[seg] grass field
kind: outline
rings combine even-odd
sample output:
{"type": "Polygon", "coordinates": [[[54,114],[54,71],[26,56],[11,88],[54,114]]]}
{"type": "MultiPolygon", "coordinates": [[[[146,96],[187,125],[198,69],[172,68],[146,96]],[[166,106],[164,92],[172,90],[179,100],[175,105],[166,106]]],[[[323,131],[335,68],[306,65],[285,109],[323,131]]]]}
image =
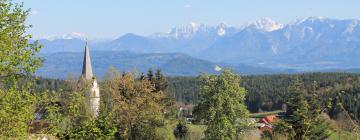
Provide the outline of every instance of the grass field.
{"type": "Polygon", "coordinates": [[[262,118],[269,115],[276,115],[285,111],[281,110],[277,110],[275,111],[268,112],[256,113],[251,113],[249,117],[252,118],[262,118]]]}
{"type": "Polygon", "coordinates": [[[334,132],[330,135],[329,139],[332,140],[360,140],[360,135],[358,136],[357,137],[356,133],[354,133],[347,131],[342,131],[338,132],[334,132]]]}
{"type": "MultiPolygon", "coordinates": [[[[176,139],[173,134],[173,131],[176,126],[178,123],[178,121],[176,120],[166,120],[166,123],[167,125],[163,127],[156,130],[159,135],[162,136],[162,139],[171,140],[176,140],[176,139]]],[[[206,126],[204,125],[187,124],[188,130],[188,136],[186,140],[198,140],[204,138],[204,131],[206,130],[206,126]]]]}

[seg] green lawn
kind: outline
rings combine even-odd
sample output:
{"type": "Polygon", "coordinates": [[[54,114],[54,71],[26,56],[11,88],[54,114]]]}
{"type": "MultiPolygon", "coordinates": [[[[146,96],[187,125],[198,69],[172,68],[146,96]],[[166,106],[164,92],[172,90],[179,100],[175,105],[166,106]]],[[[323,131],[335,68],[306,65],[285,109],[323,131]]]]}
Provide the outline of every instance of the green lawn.
{"type": "MultiPolygon", "coordinates": [[[[176,126],[178,122],[178,120],[166,120],[166,125],[163,127],[156,130],[158,135],[162,136],[162,139],[171,140],[176,140],[176,139],[173,134],[173,131],[176,126]]],[[[207,126],[203,125],[187,124],[188,130],[188,136],[187,140],[198,140],[204,138],[204,132],[207,126]]]]}
{"type": "Polygon", "coordinates": [[[189,131],[189,140],[199,140],[203,138],[204,138],[204,131],[206,130],[206,126],[204,125],[198,125],[190,124],[188,125],[189,131]]]}
{"type": "Polygon", "coordinates": [[[341,131],[339,132],[333,132],[332,135],[330,135],[329,139],[332,140],[360,140],[360,135],[358,136],[356,136],[356,133],[354,133],[347,131],[341,131]]]}
{"type": "Polygon", "coordinates": [[[248,117],[253,118],[262,118],[269,115],[276,115],[282,112],[285,112],[282,110],[275,110],[277,111],[266,112],[258,113],[254,113],[250,114],[250,116],[248,117]]]}

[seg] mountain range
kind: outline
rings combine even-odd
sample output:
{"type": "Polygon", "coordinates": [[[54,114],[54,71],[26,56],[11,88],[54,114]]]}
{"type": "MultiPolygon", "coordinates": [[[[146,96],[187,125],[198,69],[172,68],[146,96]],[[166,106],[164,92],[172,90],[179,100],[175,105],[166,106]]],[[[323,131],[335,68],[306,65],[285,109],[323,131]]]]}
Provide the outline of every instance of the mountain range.
{"type": "MultiPolygon", "coordinates": [[[[360,49],[360,20],[354,19],[335,19],[319,17],[310,17],[308,18],[298,19],[286,24],[280,24],[268,18],[264,18],[240,27],[231,26],[223,23],[216,26],[209,26],[204,24],[192,23],[188,25],[174,28],[165,33],[155,33],[148,36],[142,36],[130,33],[124,35],[114,40],[102,41],[89,41],[91,51],[108,52],[131,52],[135,54],[152,55],[156,54],[169,55],[179,54],[190,57],[194,59],[219,65],[226,65],[234,67],[238,65],[268,69],[277,70],[291,69],[297,71],[320,71],[330,69],[353,69],[360,68],[360,49]]],[[[61,54],[61,52],[83,52],[84,38],[78,36],[65,36],[61,38],[51,39],[40,39],[39,41],[45,46],[42,50],[42,54],[47,55],[53,53],[61,54]]],[[[147,60],[143,60],[145,64],[147,60]]]]}

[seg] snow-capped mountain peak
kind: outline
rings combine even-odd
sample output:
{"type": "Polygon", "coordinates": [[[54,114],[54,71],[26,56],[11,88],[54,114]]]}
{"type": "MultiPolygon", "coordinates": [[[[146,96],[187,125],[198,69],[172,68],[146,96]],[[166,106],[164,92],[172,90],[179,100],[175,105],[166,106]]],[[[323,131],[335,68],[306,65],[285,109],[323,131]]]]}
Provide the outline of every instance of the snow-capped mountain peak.
{"type": "Polygon", "coordinates": [[[318,21],[323,21],[325,18],[321,16],[310,16],[312,17],[308,17],[307,20],[313,21],[320,20],[318,21]]]}
{"type": "Polygon", "coordinates": [[[190,24],[180,27],[176,27],[172,29],[169,33],[169,35],[174,37],[178,39],[181,38],[187,39],[194,35],[196,33],[201,31],[205,31],[206,33],[207,29],[207,26],[203,24],[194,22],[191,22],[190,24]]]}
{"type": "Polygon", "coordinates": [[[235,33],[237,30],[235,27],[227,25],[227,24],[223,22],[216,26],[209,26],[204,24],[193,22],[190,23],[190,24],[183,26],[175,27],[173,28],[169,31],[165,33],[156,33],[150,36],[153,38],[169,38],[178,40],[179,39],[189,39],[195,36],[200,35],[213,35],[221,37],[227,35],[235,33]]]}
{"type": "Polygon", "coordinates": [[[188,39],[192,37],[192,36],[198,32],[204,32],[208,31],[208,27],[204,24],[193,22],[192,22],[187,25],[178,27],[175,27],[171,29],[171,30],[165,33],[156,33],[152,35],[152,37],[157,38],[166,38],[183,39],[188,39]]]}
{"type": "Polygon", "coordinates": [[[269,18],[263,18],[261,19],[249,24],[248,26],[251,27],[253,27],[259,30],[261,30],[269,32],[274,31],[280,29],[284,27],[284,25],[276,22],[269,18]]]}
{"type": "Polygon", "coordinates": [[[217,27],[220,28],[221,27],[222,28],[226,28],[230,26],[225,22],[220,23],[217,27]]]}
{"type": "Polygon", "coordinates": [[[316,21],[324,21],[326,18],[319,16],[313,16],[309,17],[297,19],[293,22],[288,25],[297,25],[307,22],[314,23],[316,21]]]}
{"type": "Polygon", "coordinates": [[[226,31],[228,27],[228,25],[227,24],[223,22],[224,23],[220,23],[217,27],[217,34],[218,36],[222,36],[226,35],[227,32],[226,31]]]}
{"type": "MultiPolygon", "coordinates": [[[[199,23],[193,22],[190,23],[191,27],[190,29],[193,33],[194,32],[198,31],[201,26],[205,26],[204,25],[199,23]]],[[[188,27],[187,29],[189,29],[188,27]]]]}
{"type": "Polygon", "coordinates": [[[70,33],[61,35],[57,35],[47,36],[40,38],[41,39],[51,40],[64,39],[66,40],[75,39],[85,40],[87,38],[85,34],[83,33],[74,32],[70,33]]]}

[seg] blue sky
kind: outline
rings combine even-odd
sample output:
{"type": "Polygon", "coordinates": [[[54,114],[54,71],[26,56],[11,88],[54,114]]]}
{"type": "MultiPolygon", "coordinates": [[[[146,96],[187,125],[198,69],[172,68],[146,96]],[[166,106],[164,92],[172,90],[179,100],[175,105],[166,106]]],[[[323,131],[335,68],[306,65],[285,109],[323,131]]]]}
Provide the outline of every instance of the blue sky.
{"type": "Polygon", "coordinates": [[[34,26],[30,31],[36,38],[54,35],[60,35],[73,32],[77,32],[85,34],[90,38],[115,38],[127,33],[133,33],[141,35],[148,35],[154,32],[165,32],[173,27],[187,24],[191,22],[197,22],[212,25],[216,25],[222,22],[225,22],[230,25],[240,26],[264,17],[268,17],[280,23],[287,23],[298,18],[313,16],[321,16],[325,17],[345,19],[349,18],[354,19],[360,19],[360,0],[15,0],[18,2],[23,1],[26,7],[32,8],[32,13],[27,22],[34,26]]]}

